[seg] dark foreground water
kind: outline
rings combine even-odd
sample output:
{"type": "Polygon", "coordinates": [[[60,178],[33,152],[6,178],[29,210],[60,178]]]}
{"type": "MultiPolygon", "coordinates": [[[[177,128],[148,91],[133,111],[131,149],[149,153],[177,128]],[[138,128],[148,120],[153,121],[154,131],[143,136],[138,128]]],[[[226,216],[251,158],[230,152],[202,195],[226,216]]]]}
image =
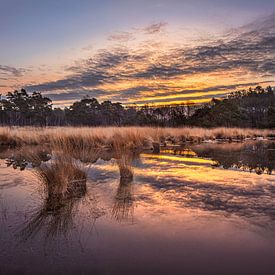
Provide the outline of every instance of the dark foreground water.
{"type": "Polygon", "coordinates": [[[275,144],[271,142],[247,142],[245,143],[188,145],[184,147],[171,146],[162,149],[160,153],[143,152],[128,159],[127,169],[134,172],[134,177],[120,177],[124,170],[119,168],[117,157],[108,152],[85,152],[72,155],[73,161],[89,176],[78,191],[61,200],[45,188],[37,171],[39,166],[51,165],[58,161],[57,152],[52,152],[47,148],[27,147],[16,150],[2,148],[0,154],[0,274],[275,274],[275,180],[274,176],[275,160],[275,144]]]}

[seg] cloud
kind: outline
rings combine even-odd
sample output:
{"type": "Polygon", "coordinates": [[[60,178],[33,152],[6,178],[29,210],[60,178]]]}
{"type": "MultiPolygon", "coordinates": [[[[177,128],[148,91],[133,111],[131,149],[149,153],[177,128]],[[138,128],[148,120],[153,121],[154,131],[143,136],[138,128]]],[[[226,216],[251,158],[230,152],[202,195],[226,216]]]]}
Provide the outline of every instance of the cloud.
{"type": "Polygon", "coordinates": [[[145,34],[149,34],[150,35],[159,33],[163,31],[164,31],[165,27],[169,24],[166,22],[162,22],[164,21],[156,23],[155,23],[148,26],[142,29],[143,30],[145,34]]]}
{"type": "Polygon", "coordinates": [[[173,100],[182,101],[201,99],[212,99],[213,97],[218,98],[226,96],[230,91],[234,92],[233,91],[247,87],[251,87],[263,84],[267,85],[270,82],[248,82],[240,84],[222,85],[211,86],[206,88],[196,89],[185,89],[180,91],[176,93],[168,88],[163,88],[168,90],[165,94],[161,93],[155,93],[150,97],[145,100],[140,98],[141,92],[148,91],[155,91],[155,87],[140,87],[122,91],[118,91],[118,96],[114,96],[113,99],[125,102],[130,95],[131,99],[135,99],[135,104],[140,104],[153,103],[155,100],[159,103],[164,103],[168,101],[168,97],[173,100]],[[157,97],[160,96],[160,98],[157,97]]]}
{"type": "Polygon", "coordinates": [[[48,93],[44,95],[55,101],[62,101],[60,100],[69,101],[73,101],[81,99],[79,98],[83,98],[86,96],[94,97],[97,98],[106,95],[107,92],[106,91],[94,89],[94,90],[77,91],[71,90],[61,93],[48,93]]]}
{"type": "MultiPolygon", "coordinates": [[[[147,183],[157,191],[161,190],[164,199],[177,204],[180,207],[198,209],[222,215],[235,215],[247,219],[254,224],[256,220],[264,219],[267,223],[258,222],[258,226],[264,226],[269,222],[273,230],[275,226],[275,216],[274,214],[275,208],[272,202],[274,198],[274,189],[270,188],[266,183],[262,186],[253,186],[244,184],[238,185],[223,183],[218,184],[215,182],[193,182],[187,178],[178,177],[169,174],[165,177],[157,178],[153,176],[136,176],[137,180],[147,183]]],[[[162,167],[162,173],[165,174],[165,167],[162,167]]],[[[173,167],[178,164],[173,163],[173,167]]],[[[136,198],[140,200],[144,198],[136,198]]]]}
{"type": "Polygon", "coordinates": [[[111,35],[107,38],[109,41],[122,42],[127,42],[131,40],[134,40],[134,36],[133,33],[127,32],[119,32],[115,33],[111,35]]]}
{"type": "Polygon", "coordinates": [[[20,77],[24,75],[24,73],[28,70],[21,68],[17,68],[9,66],[1,65],[0,66],[0,76],[5,76],[16,77],[20,77]]]}
{"type": "Polygon", "coordinates": [[[25,88],[32,90],[44,91],[63,90],[82,89],[94,87],[104,83],[109,83],[128,77],[122,70],[115,70],[118,66],[127,64],[127,68],[124,69],[131,71],[131,66],[137,62],[143,61],[144,56],[139,54],[131,53],[128,49],[124,48],[115,48],[111,50],[100,50],[96,55],[91,58],[77,63],[73,66],[66,69],[71,73],[71,75],[63,79],[51,82],[48,82],[36,85],[30,85],[25,88]]]}
{"type": "Polygon", "coordinates": [[[137,73],[134,77],[143,78],[153,78],[157,77],[168,78],[180,75],[187,75],[199,73],[209,73],[219,71],[237,69],[242,68],[249,71],[264,74],[269,74],[274,75],[275,71],[275,35],[265,32],[261,28],[261,31],[256,31],[247,33],[243,33],[226,42],[222,41],[214,41],[207,45],[194,47],[187,49],[178,47],[172,51],[165,54],[158,64],[150,64],[146,70],[137,73]]]}
{"type": "MultiPolygon", "coordinates": [[[[181,46],[166,49],[152,47],[149,40],[150,47],[143,43],[138,47],[133,48],[124,46],[118,46],[100,50],[88,59],[79,61],[67,68],[71,75],[59,80],[25,87],[31,91],[36,90],[44,92],[60,93],[57,97],[62,98],[61,92],[65,92],[64,97],[69,98],[71,94],[75,99],[88,91],[92,93],[96,91],[95,96],[109,96],[109,100],[127,101],[127,97],[137,98],[147,91],[152,91],[151,96],[158,96],[158,89],[167,90],[166,95],[194,93],[194,89],[178,88],[176,93],[169,85],[165,85],[165,80],[169,81],[179,77],[183,79],[201,74],[222,73],[239,70],[249,74],[257,74],[259,82],[253,81],[247,79],[243,85],[256,85],[260,82],[267,82],[263,77],[275,77],[275,15],[273,15],[258,24],[238,30],[223,39],[213,41],[203,45],[195,45],[188,48],[181,46]],[[115,87],[121,80],[130,83],[138,83],[130,88],[115,87]],[[103,86],[107,84],[112,84],[114,88],[110,91],[103,86]],[[158,80],[161,80],[162,87],[157,87],[158,80]]],[[[214,85],[198,90],[202,92],[234,89],[241,86],[232,77],[232,83],[227,85],[214,87],[214,85]]],[[[149,26],[143,29],[146,34],[160,33],[168,23],[160,22],[149,26]]],[[[126,41],[132,37],[131,33],[124,32],[111,35],[109,39],[115,41],[126,41]]],[[[23,72],[19,69],[3,66],[0,69],[14,75],[19,75],[23,72]]]]}
{"type": "Polygon", "coordinates": [[[108,36],[107,39],[108,41],[119,42],[126,42],[131,41],[136,39],[135,35],[137,31],[138,32],[142,32],[143,34],[150,35],[158,34],[163,32],[168,24],[169,23],[165,22],[161,21],[161,22],[151,24],[143,28],[135,28],[134,27],[133,32],[128,31],[124,31],[116,32],[108,36]]]}
{"type": "Polygon", "coordinates": [[[273,12],[270,16],[264,17],[262,17],[252,22],[241,27],[234,31],[238,31],[240,33],[247,33],[256,31],[258,32],[262,32],[274,34],[275,30],[275,12],[273,12]]]}

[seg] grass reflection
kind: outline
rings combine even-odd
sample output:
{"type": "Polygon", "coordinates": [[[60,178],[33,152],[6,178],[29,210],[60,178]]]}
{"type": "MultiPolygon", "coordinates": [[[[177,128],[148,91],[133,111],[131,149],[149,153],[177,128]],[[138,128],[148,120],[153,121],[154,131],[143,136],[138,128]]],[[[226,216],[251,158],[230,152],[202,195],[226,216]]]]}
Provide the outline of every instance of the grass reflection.
{"type": "Polygon", "coordinates": [[[45,229],[46,238],[58,236],[60,234],[66,235],[73,224],[73,216],[76,205],[82,198],[84,198],[87,192],[86,181],[87,177],[85,172],[80,168],[75,160],[63,155],[59,155],[51,162],[40,166],[36,168],[35,173],[43,185],[45,197],[42,207],[36,212],[32,216],[20,233],[23,239],[28,239],[35,236],[40,230],[45,229]]]}
{"type": "Polygon", "coordinates": [[[120,145],[120,151],[116,150],[117,156],[117,160],[116,160],[119,170],[120,179],[119,181],[119,185],[116,192],[114,204],[112,210],[112,217],[119,222],[129,221],[133,222],[134,203],[134,199],[132,194],[133,188],[133,175],[134,177],[133,164],[134,160],[139,159],[139,153],[130,151],[127,149],[122,150],[120,145]]]}
{"type": "Polygon", "coordinates": [[[131,179],[127,178],[121,178],[117,190],[112,210],[112,217],[119,222],[123,222],[128,221],[133,222],[134,206],[133,188],[133,184],[131,179]]]}

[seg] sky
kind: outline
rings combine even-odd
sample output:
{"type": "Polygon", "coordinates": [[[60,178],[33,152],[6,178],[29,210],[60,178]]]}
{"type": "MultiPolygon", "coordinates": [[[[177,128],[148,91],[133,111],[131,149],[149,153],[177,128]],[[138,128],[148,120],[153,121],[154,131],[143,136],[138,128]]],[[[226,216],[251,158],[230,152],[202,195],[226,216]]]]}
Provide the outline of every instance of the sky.
{"type": "Polygon", "coordinates": [[[4,95],[10,91],[23,88],[30,92],[38,91],[51,98],[56,106],[67,106],[85,96],[95,97],[100,101],[109,100],[126,104],[155,104],[160,105],[186,103],[186,102],[201,103],[209,101],[214,97],[225,97],[229,92],[259,85],[266,86],[275,84],[275,1],[267,0],[258,1],[254,0],[135,0],[77,0],[0,0],[0,93],[4,95]]]}

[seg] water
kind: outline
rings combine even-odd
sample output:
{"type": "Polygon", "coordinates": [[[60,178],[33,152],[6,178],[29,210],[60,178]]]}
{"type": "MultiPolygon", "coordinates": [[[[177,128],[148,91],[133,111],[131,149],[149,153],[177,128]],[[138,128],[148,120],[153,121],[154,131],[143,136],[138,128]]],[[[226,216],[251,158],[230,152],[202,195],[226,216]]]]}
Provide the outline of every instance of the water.
{"type": "Polygon", "coordinates": [[[52,190],[42,183],[40,167],[50,166],[59,161],[59,152],[53,152],[47,147],[26,147],[15,150],[2,148],[0,154],[0,216],[1,222],[0,233],[0,274],[42,274],[46,273],[87,274],[275,274],[275,180],[274,176],[275,158],[275,142],[246,142],[227,144],[207,144],[179,146],[167,146],[158,154],[147,151],[121,157],[111,152],[94,151],[76,152],[71,153],[74,164],[87,174],[87,180],[80,180],[75,191],[68,191],[65,197],[54,196],[52,190]]]}

